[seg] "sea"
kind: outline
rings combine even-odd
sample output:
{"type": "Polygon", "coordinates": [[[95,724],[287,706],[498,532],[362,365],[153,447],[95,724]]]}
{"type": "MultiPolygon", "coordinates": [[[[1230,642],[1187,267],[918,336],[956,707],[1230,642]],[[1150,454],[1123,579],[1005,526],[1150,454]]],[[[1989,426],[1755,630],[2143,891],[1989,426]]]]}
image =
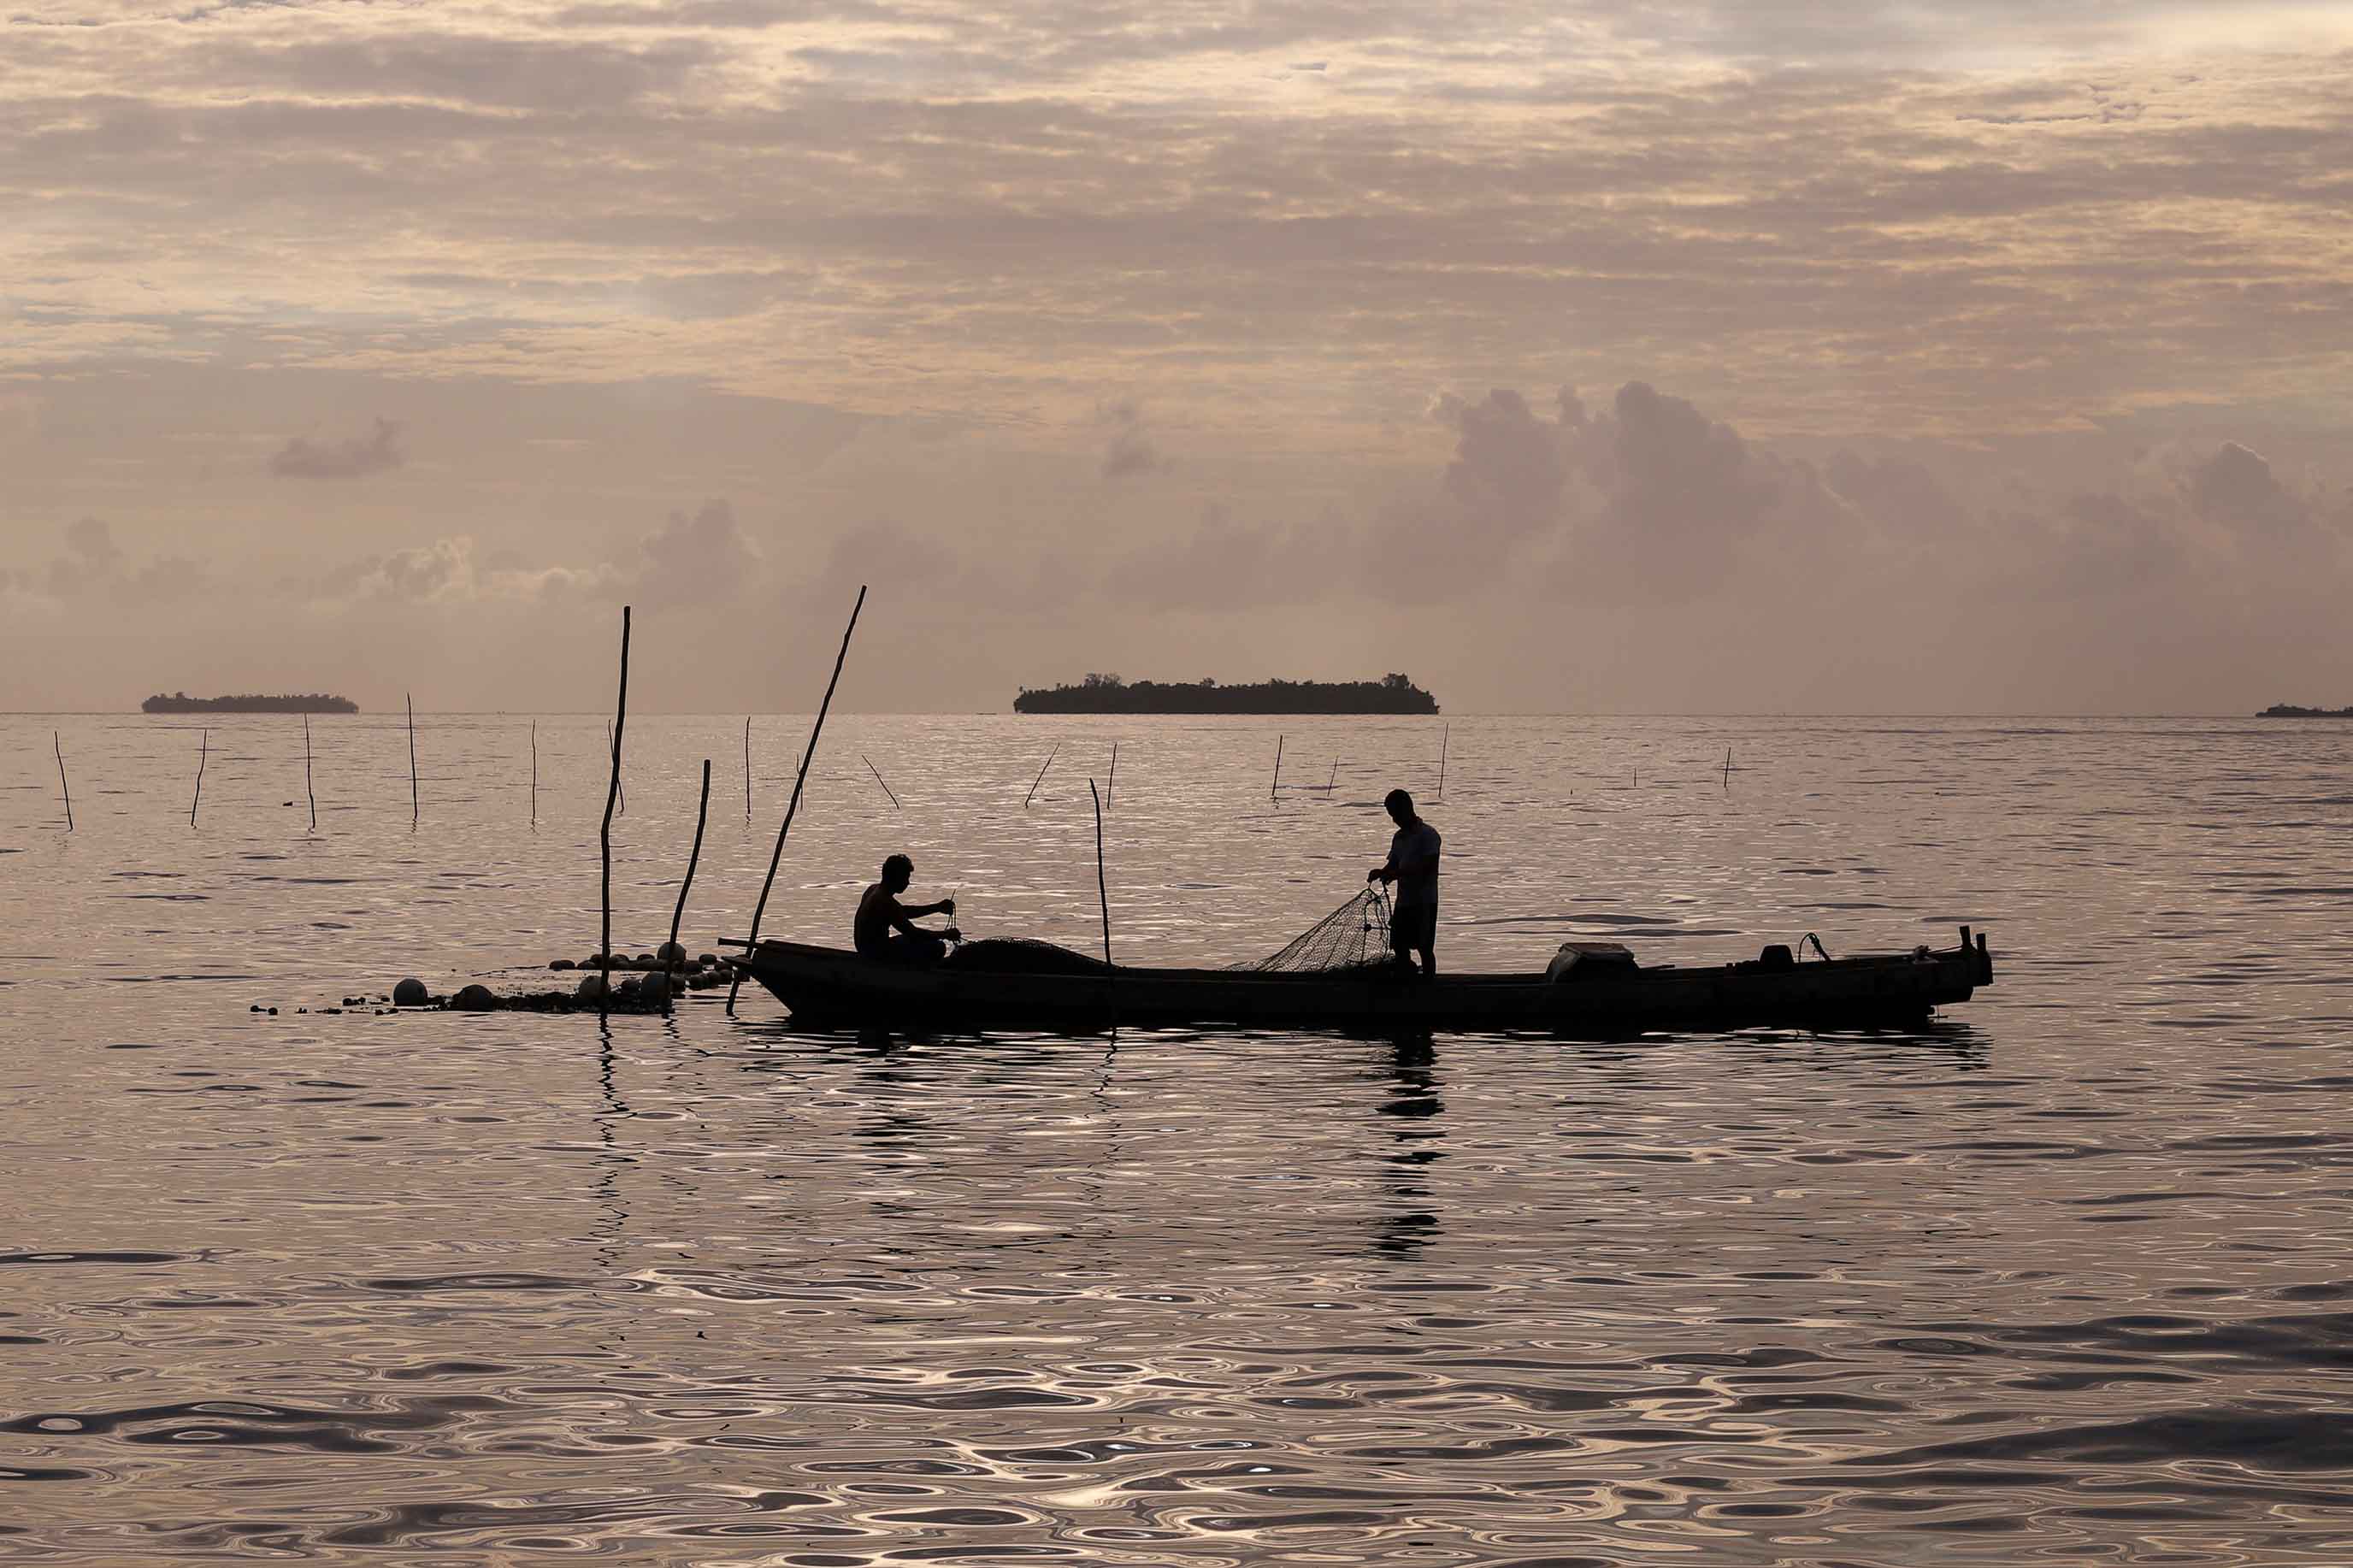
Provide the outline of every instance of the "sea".
{"type": "MultiPolygon", "coordinates": [[[[1100,947],[1094,784],[1112,948],[1121,963],[1229,964],[1260,959],[1354,896],[1388,846],[1383,793],[1407,787],[1444,837],[1440,968],[1537,970],[1565,940],[1621,941],[1644,965],[1720,963],[1814,934],[1834,956],[1989,934],[1993,984],[1915,1031],[1662,1034],[1617,1041],[1155,1028],[1092,1035],[814,1032],[758,990],[695,992],[669,1017],[386,1011],[396,982],[543,990],[598,946],[607,715],[428,714],[401,714],[311,719],[290,717],[0,717],[0,1563],[892,1564],[1451,1565],[2347,1564],[2353,1536],[2353,724],[2220,719],[1778,718],[1201,719],[832,716],[780,856],[765,933],[845,944],[854,901],[889,853],[913,857],[914,899],[955,898],[963,931],[1100,947]]],[[[748,931],[809,731],[807,716],[631,716],[611,845],[614,946],[645,952],[670,934],[709,764],[708,821],[679,930],[698,954],[748,931]]]]}

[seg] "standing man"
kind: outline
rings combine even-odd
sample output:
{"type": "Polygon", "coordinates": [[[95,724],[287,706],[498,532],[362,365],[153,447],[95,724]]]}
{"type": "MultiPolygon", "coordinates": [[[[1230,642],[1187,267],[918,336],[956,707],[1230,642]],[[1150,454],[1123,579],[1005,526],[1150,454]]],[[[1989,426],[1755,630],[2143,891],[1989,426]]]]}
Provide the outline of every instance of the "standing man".
{"type": "Polygon", "coordinates": [[[1413,966],[1409,953],[1419,953],[1422,977],[1435,975],[1434,948],[1441,836],[1417,814],[1409,793],[1395,788],[1385,796],[1384,806],[1397,825],[1387,863],[1368,873],[1367,880],[1396,884],[1390,934],[1397,964],[1410,972],[1413,966]]]}

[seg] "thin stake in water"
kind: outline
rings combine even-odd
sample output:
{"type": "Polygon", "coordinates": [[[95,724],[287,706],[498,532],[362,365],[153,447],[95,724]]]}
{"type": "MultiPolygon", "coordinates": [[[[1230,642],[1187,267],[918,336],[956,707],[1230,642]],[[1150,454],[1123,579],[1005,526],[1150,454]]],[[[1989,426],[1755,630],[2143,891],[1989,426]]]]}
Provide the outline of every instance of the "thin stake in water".
{"type": "Polygon", "coordinates": [[[702,764],[701,798],[698,812],[698,821],[689,865],[674,912],[669,938],[670,944],[677,944],[684,910],[699,860],[700,848],[704,834],[710,789],[711,762],[706,757],[702,764]]]}
{"type": "Polygon", "coordinates": [[[752,775],[751,738],[752,720],[748,715],[744,721],[743,751],[744,770],[744,814],[747,823],[752,819],[752,775]]]}
{"type": "Polygon", "coordinates": [[[309,801],[310,814],[310,831],[316,833],[316,808],[313,779],[312,747],[309,717],[306,712],[304,719],[306,797],[309,801]]]}
{"type": "Polygon", "coordinates": [[[200,742],[200,763],[191,805],[190,821],[192,828],[196,825],[197,809],[201,797],[201,787],[208,753],[208,729],[203,732],[200,742]]]}
{"type": "Polygon", "coordinates": [[[1728,746],[1724,767],[1724,788],[1728,791],[1729,782],[1729,774],[1732,770],[1732,751],[1728,746]]]}
{"type": "Polygon", "coordinates": [[[809,769],[867,591],[862,584],[805,752],[775,847],[765,881],[756,905],[744,958],[735,967],[726,1006],[731,1016],[745,967],[756,956],[759,930],[787,835],[798,805],[809,769]]]}
{"type": "Polygon", "coordinates": [[[895,809],[902,809],[899,800],[871,761],[862,752],[860,756],[892,804],[895,809]]]}
{"type": "Polygon", "coordinates": [[[1436,794],[1437,799],[1442,802],[1448,750],[1448,743],[1451,739],[1451,725],[1442,729],[1440,763],[1436,794]]]}
{"type": "Polygon", "coordinates": [[[409,756],[412,776],[412,831],[417,830],[422,809],[419,804],[413,706],[413,697],[405,692],[405,702],[406,707],[409,756]]]}
{"type": "Polygon", "coordinates": [[[1119,743],[1115,740],[1112,752],[1108,774],[1103,790],[1103,801],[1107,807],[1111,803],[1115,784],[1116,767],[1118,756],[1119,743]]]}
{"type": "Polygon", "coordinates": [[[532,722],[530,739],[531,759],[531,789],[530,799],[531,825],[535,830],[536,821],[536,791],[538,766],[536,746],[536,720],[532,722]]]}
{"type": "Polygon", "coordinates": [[[74,821],[70,800],[70,792],[62,758],[61,743],[57,731],[53,730],[53,743],[56,752],[68,823],[68,833],[74,831],[74,821]]]}
{"type": "MultiPolygon", "coordinates": [[[[607,726],[608,747],[614,752],[617,768],[619,752],[619,745],[612,724],[608,722],[607,726]]],[[[618,799],[620,815],[626,816],[626,787],[620,787],[618,799]]]]}
{"type": "Polygon", "coordinates": [[[1043,763],[1024,803],[1025,810],[1029,807],[1059,748],[1058,742],[1050,751],[1049,756],[1043,763]]]}
{"type": "Polygon", "coordinates": [[[1270,801],[1277,799],[1280,782],[1280,773],[1284,737],[1279,733],[1277,752],[1275,757],[1273,775],[1270,789],[1270,801]]]}
{"type": "Polygon", "coordinates": [[[1094,780],[1089,780],[1091,795],[1093,799],[1098,869],[1099,900],[1101,910],[1104,963],[1107,969],[1113,967],[1102,820],[1103,798],[1095,790],[1094,780]]]}
{"type": "Polygon", "coordinates": [[[611,863],[610,831],[620,784],[621,732],[625,725],[631,607],[624,605],[618,697],[617,702],[617,724],[611,732],[610,764],[607,798],[600,831],[601,879],[601,919],[599,950],[600,981],[597,993],[600,1022],[607,1016],[611,989],[611,863]]]}
{"type": "Polygon", "coordinates": [[[1335,757],[1327,781],[1326,791],[1327,795],[1331,795],[1336,789],[1336,772],[1339,760],[1335,757]]]}

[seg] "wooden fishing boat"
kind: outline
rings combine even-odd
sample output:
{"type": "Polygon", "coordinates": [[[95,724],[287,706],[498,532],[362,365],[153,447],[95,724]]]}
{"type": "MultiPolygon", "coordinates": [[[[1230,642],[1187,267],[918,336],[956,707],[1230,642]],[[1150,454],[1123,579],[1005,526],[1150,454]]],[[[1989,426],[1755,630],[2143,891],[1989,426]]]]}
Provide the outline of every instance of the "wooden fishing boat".
{"type": "Polygon", "coordinates": [[[1785,947],[1767,948],[1758,960],[1711,967],[1642,967],[1619,944],[1568,942],[1544,973],[1442,973],[1428,980],[1383,965],[1316,973],[1110,967],[1092,962],[1080,973],[1009,973],[957,966],[904,967],[874,962],[846,950],[768,940],[736,963],[791,1009],[796,1020],[821,1024],[901,1024],[949,1028],[1093,1028],[1113,1024],[1201,1024],[1344,1029],[1504,1029],[1598,1036],[1749,1026],[1867,1027],[1915,1025],[1937,1007],[1963,1002],[1993,977],[1986,939],[1963,926],[1958,947],[1800,962],[1785,947]]]}

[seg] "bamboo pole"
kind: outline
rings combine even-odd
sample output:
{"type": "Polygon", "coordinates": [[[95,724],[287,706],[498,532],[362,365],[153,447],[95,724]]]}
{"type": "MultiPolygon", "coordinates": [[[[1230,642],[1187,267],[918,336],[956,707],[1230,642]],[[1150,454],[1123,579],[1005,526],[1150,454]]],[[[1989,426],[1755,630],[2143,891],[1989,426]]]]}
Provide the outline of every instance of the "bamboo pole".
{"type": "Polygon", "coordinates": [[[531,793],[530,797],[531,825],[535,830],[536,821],[536,795],[538,766],[536,745],[536,720],[532,721],[530,736],[531,760],[531,793]]]}
{"type": "MultiPolygon", "coordinates": [[[[619,753],[619,743],[614,732],[614,727],[609,721],[607,725],[608,746],[617,760],[619,753]]],[[[626,787],[620,787],[618,797],[619,814],[626,816],[626,787]]]]}
{"type": "Polygon", "coordinates": [[[412,831],[416,831],[421,814],[418,792],[413,706],[413,697],[405,692],[405,701],[406,708],[409,756],[412,774],[412,831]]]}
{"type": "Polygon", "coordinates": [[[1440,765],[1437,789],[1437,799],[1442,803],[1448,749],[1448,743],[1451,739],[1451,725],[1442,729],[1440,765]]]}
{"type": "Polygon", "coordinates": [[[316,812],[311,737],[308,713],[304,717],[306,795],[308,799],[310,811],[310,830],[314,833],[316,829],[316,812]]]}
{"type": "Polygon", "coordinates": [[[1724,767],[1724,788],[1728,791],[1729,782],[1729,774],[1732,770],[1732,751],[1728,746],[1724,767]]]}
{"type": "Polygon", "coordinates": [[[727,1001],[728,1013],[732,1015],[745,965],[756,955],[759,930],[788,832],[802,795],[807,773],[868,589],[861,585],[799,768],[772,855],[771,863],[753,919],[744,961],[735,966],[727,1001]]]}
{"type": "Polygon", "coordinates": [[[1103,797],[1106,806],[1111,803],[1115,786],[1116,765],[1118,757],[1119,742],[1115,741],[1112,752],[1108,774],[1103,790],[1103,797]]]}
{"type": "Polygon", "coordinates": [[[200,763],[191,806],[190,820],[192,828],[196,825],[197,809],[201,797],[201,786],[208,754],[208,729],[204,731],[200,742],[200,763]]]}
{"type": "Polygon", "coordinates": [[[699,859],[700,847],[703,838],[710,791],[711,762],[705,758],[702,766],[701,800],[698,812],[698,821],[689,865],[674,912],[669,938],[670,944],[677,944],[684,909],[699,859]]]}
{"type": "Polygon", "coordinates": [[[1284,737],[1279,733],[1278,738],[1278,748],[1275,760],[1273,775],[1270,789],[1270,796],[1271,802],[1277,799],[1279,790],[1280,772],[1284,737]]]}
{"type": "Polygon", "coordinates": [[[1113,963],[1104,862],[1102,815],[1103,802],[1091,777],[1090,782],[1091,795],[1093,799],[1098,869],[1099,899],[1102,919],[1104,962],[1107,969],[1113,967],[1113,963]]]}
{"type": "Polygon", "coordinates": [[[744,815],[747,824],[752,820],[752,773],[751,738],[752,720],[748,715],[744,721],[743,752],[744,771],[744,815]]]}
{"type": "Polygon", "coordinates": [[[1327,783],[1326,792],[1328,797],[1336,788],[1336,771],[1339,760],[1335,756],[1327,783]]]}
{"type": "Polygon", "coordinates": [[[74,831],[74,821],[70,800],[70,792],[62,758],[61,742],[57,731],[53,730],[53,744],[56,753],[68,822],[68,833],[74,831]]]}
{"type": "Polygon", "coordinates": [[[861,752],[860,758],[890,799],[895,809],[902,809],[898,799],[871,761],[861,752]]]}
{"type": "Polygon", "coordinates": [[[607,1017],[611,989],[611,859],[610,833],[620,781],[621,732],[625,726],[631,607],[624,605],[617,719],[618,723],[613,731],[607,798],[600,829],[601,882],[601,919],[599,950],[600,982],[598,989],[598,1008],[600,1023],[607,1017]]]}
{"type": "Polygon", "coordinates": [[[1028,809],[1059,748],[1059,742],[1050,751],[1050,754],[1041,767],[1029,793],[1025,798],[1024,806],[1028,809]]]}

